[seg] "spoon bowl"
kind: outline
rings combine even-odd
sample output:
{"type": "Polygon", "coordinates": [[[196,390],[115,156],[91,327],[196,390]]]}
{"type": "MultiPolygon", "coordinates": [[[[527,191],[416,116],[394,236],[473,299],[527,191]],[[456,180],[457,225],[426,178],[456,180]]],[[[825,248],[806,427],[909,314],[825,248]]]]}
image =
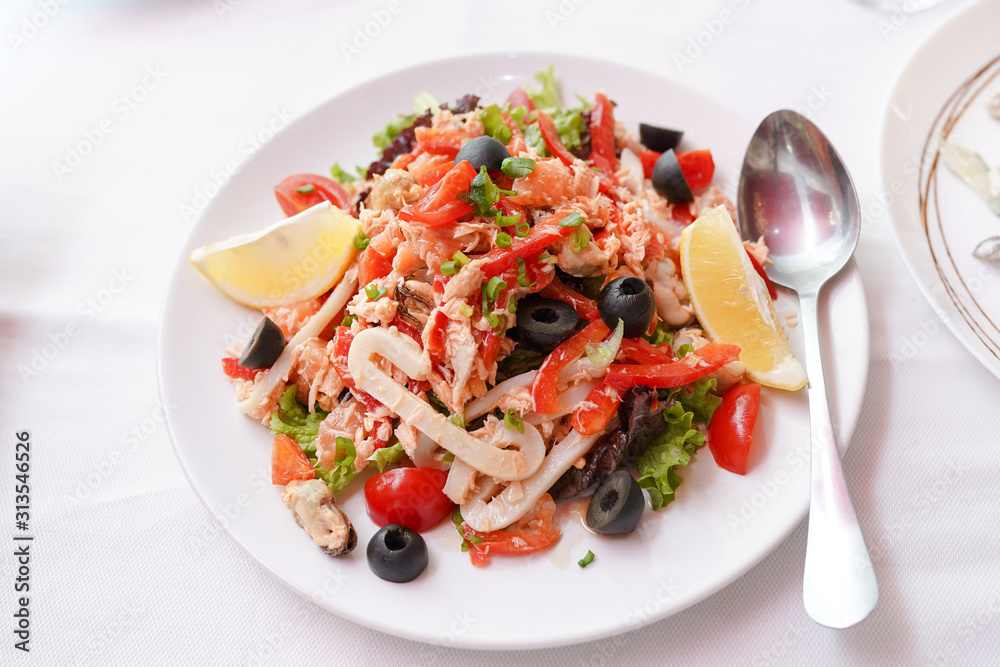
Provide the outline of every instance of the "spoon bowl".
{"type": "Polygon", "coordinates": [[[803,586],[804,608],[815,621],[829,627],[844,629],[868,617],[878,601],[878,586],[864,539],[845,483],[827,398],[818,323],[818,305],[821,288],[850,260],[860,235],[860,214],[857,196],[849,173],[828,139],[812,122],[794,111],[783,110],[770,114],[759,126],[747,148],[738,195],[738,219],[744,240],[763,238],[770,250],[769,278],[798,293],[808,383],[811,465],[809,526],[803,586]]]}

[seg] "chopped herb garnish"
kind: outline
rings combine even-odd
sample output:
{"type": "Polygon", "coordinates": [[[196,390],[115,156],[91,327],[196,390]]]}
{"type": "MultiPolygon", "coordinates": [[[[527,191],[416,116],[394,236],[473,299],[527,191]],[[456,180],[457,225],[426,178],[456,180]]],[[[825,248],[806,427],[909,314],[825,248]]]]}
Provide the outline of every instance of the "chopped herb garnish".
{"type": "Polygon", "coordinates": [[[517,277],[518,283],[521,287],[529,288],[536,284],[536,281],[529,282],[527,273],[526,263],[522,257],[517,257],[516,260],[518,271],[517,277]]]}
{"type": "Polygon", "coordinates": [[[658,321],[652,334],[643,337],[654,346],[659,346],[672,343],[673,337],[673,333],[665,329],[663,321],[658,321]]]}
{"type": "Polygon", "coordinates": [[[584,223],[584,217],[578,212],[574,212],[559,220],[558,224],[562,227],[579,227],[584,223]]]}
{"type": "Polygon", "coordinates": [[[524,425],[520,414],[511,408],[504,414],[504,424],[507,429],[515,429],[520,433],[524,434],[524,425]]]}
{"type": "Polygon", "coordinates": [[[449,421],[455,425],[461,428],[466,428],[465,421],[463,415],[455,413],[449,416],[449,421]]]}
{"type": "Polygon", "coordinates": [[[440,268],[440,273],[443,275],[454,275],[458,273],[459,269],[455,261],[449,260],[448,261],[442,262],[440,268]]]}
{"type": "Polygon", "coordinates": [[[364,231],[359,231],[354,240],[354,246],[359,252],[365,250],[370,243],[370,238],[366,235],[364,231]]]}
{"type": "Polygon", "coordinates": [[[497,202],[501,191],[492,181],[489,176],[485,164],[480,169],[479,173],[472,181],[467,196],[468,202],[473,208],[474,214],[478,216],[485,216],[490,215],[493,204],[497,202]]]}
{"type": "Polygon", "coordinates": [[[372,301],[376,301],[386,294],[388,290],[386,288],[378,286],[373,283],[365,287],[365,293],[372,301]]]}
{"type": "Polygon", "coordinates": [[[453,256],[453,261],[459,266],[463,266],[469,263],[470,259],[461,251],[456,251],[453,256]]]}
{"type": "Polygon", "coordinates": [[[341,322],[340,326],[344,327],[348,327],[352,326],[353,322],[356,321],[354,317],[350,315],[346,315],[341,322]]]}
{"type": "Polygon", "coordinates": [[[521,218],[519,211],[513,215],[504,215],[501,211],[494,209],[496,212],[496,217],[495,224],[500,227],[507,227],[519,225],[521,218]]]}
{"type": "Polygon", "coordinates": [[[488,300],[491,305],[499,296],[500,291],[507,288],[506,282],[497,276],[492,276],[484,288],[484,295],[488,300]]]}
{"type": "Polygon", "coordinates": [[[578,561],[578,565],[583,568],[592,563],[595,557],[594,553],[589,550],[588,551],[584,558],[578,561]]]}
{"type": "Polygon", "coordinates": [[[683,358],[688,354],[694,351],[692,344],[683,344],[676,350],[676,354],[678,358],[683,358]]]}
{"type": "Polygon", "coordinates": [[[498,232],[496,239],[496,243],[498,247],[505,249],[509,248],[511,244],[512,240],[511,235],[505,232],[498,232]]]}
{"type": "Polygon", "coordinates": [[[572,252],[579,253],[589,245],[591,237],[590,231],[585,227],[581,227],[574,230],[570,237],[570,243],[572,252]]]}
{"type": "Polygon", "coordinates": [[[530,233],[531,229],[529,225],[526,221],[521,221],[516,224],[515,229],[515,236],[522,238],[527,237],[530,233]]]}
{"type": "Polygon", "coordinates": [[[506,175],[512,178],[522,178],[532,173],[537,163],[532,158],[510,157],[503,160],[501,166],[501,171],[506,175]]]}
{"type": "Polygon", "coordinates": [[[474,313],[474,309],[466,303],[461,303],[458,307],[461,314],[466,317],[471,317],[474,313]]]}
{"type": "Polygon", "coordinates": [[[314,192],[315,188],[314,184],[307,184],[296,188],[296,192],[303,194],[308,194],[314,192]]]}
{"type": "Polygon", "coordinates": [[[511,300],[509,304],[507,309],[509,313],[514,314],[517,310],[516,301],[512,300],[511,300]]]}
{"type": "Polygon", "coordinates": [[[352,439],[338,436],[335,438],[336,448],[334,462],[335,466],[343,467],[352,464],[356,456],[356,449],[352,439]]]}

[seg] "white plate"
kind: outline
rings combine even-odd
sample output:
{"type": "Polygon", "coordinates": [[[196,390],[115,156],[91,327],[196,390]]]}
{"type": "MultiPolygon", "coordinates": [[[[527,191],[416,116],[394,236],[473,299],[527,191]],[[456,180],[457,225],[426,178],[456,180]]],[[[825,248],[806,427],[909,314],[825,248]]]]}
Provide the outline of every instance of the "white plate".
{"type": "Polygon", "coordinates": [[[988,95],[1000,93],[1000,3],[984,1],[966,8],[951,19],[917,50],[902,72],[890,96],[884,120],[882,150],[883,201],[890,202],[893,234],[908,266],[930,304],[961,341],[991,372],[1000,377],[1000,273],[972,257],[974,247],[986,237],[1000,235],[1000,219],[938,159],[936,137],[946,132],[953,141],[979,152],[990,166],[1000,164],[1000,122],[989,117],[983,103],[988,95]]]}
{"type": "MultiPolygon", "coordinates": [[[[282,217],[271,190],[282,177],[298,172],[324,173],[332,163],[363,163],[373,158],[369,137],[397,112],[409,110],[413,94],[427,89],[444,101],[478,89],[487,102],[502,102],[513,87],[532,82],[532,74],[554,63],[568,101],[574,91],[589,97],[603,87],[619,105],[615,115],[635,128],[640,120],[686,129],[687,146],[712,148],[721,175],[738,173],[753,127],[732,111],[695,92],[645,72],[610,63],[552,55],[498,55],[461,58],[423,65],[385,76],[340,95],[293,123],[254,157],[212,203],[195,228],[177,264],[163,318],[160,345],[160,375],[163,400],[175,407],[168,423],[177,454],[194,488],[231,534],[256,559],[294,589],[341,616],[388,633],[427,642],[485,649],[546,647],[601,638],[662,619],[701,600],[734,580],[769,553],[802,520],[807,508],[807,405],[804,393],[764,392],[749,473],[743,478],[718,469],[706,447],[685,471],[677,501],[659,513],[648,511],[637,533],[620,540],[587,534],[576,517],[566,520],[562,541],[550,552],[530,557],[496,558],[487,568],[472,568],[453,527],[447,522],[426,535],[432,556],[428,571],[412,583],[398,586],[379,580],[368,570],[364,547],[377,528],[366,517],[362,494],[355,492],[342,502],[358,531],[360,544],[352,555],[334,560],[320,553],[280,501],[280,487],[269,486],[270,434],[265,427],[236,413],[232,391],[218,366],[225,347],[254,326],[259,316],[223,297],[188,263],[187,254],[197,246],[262,227],[282,217]],[[597,557],[585,570],[576,563],[591,549],[597,557]]],[[[832,285],[822,306],[824,332],[831,333],[830,321],[838,321],[837,336],[827,335],[829,377],[835,419],[844,447],[856,423],[868,371],[868,324],[863,289],[853,263],[832,285]]],[[[728,180],[729,195],[735,195],[735,182],[728,180]]]]}

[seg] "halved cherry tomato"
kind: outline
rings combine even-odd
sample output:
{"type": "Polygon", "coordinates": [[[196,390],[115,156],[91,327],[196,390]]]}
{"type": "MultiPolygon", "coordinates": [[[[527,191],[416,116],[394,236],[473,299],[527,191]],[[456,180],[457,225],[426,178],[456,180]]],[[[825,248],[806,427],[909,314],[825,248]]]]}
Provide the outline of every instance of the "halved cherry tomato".
{"type": "Polygon", "coordinates": [[[272,485],[285,485],[294,480],[307,480],[315,478],[315,469],[298,443],[289,436],[282,434],[278,434],[273,438],[272,459],[272,485]]]}
{"type": "Polygon", "coordinates": [[[524,106],[530,111],[534,109],[533,103],[526,93],[521,87],[516,87],[507,98],[506,103],[510,105],[511,109],[514,109],[520,106],[524,106]]]}
{"type": "Polygon", "coordinates": [[[552,118],[543,112],[537,111],[537,121],[543,141],[551,154],[568,166],[572,165],[576,158],[564,145],[561,140],[552,118]]]}
{"type": "Polygon", "coordinates": [[[459,194],[468,190],[477,173],[468,161],[464,160],[449,171],[414,203],[403,207],[399,213],[399,218],[406,221],[419,222],[430,227],[442,226],[456,221],[472,211],[472,207],[456,198],[459,194]]]}
{"type": "Polygon", "coordinates": [[[463,537],[468,543],[471,563],[475,566],[482,566],[488,564],[490,557],[496,555],[524,555],[544,550],[553,546],[561,538],[561,532],[553,520],[556,507],[552,498],[547,492],[537,502],[532,510],[515,524],[502,530],[483,532],[476,531],[463,522],[459,528],[463,537]]]}
{"type": "Polygon", "coordinates": [[[662,154],[660,152],[648,149],[643,149],[638,152],[638,156],[642,164],[644,172],[644,178],[652,179],[652,172],[656,162],[662,154]]]}
{"type": "Polygon", "coordinates": [[[708,428],[707,440],[716,463],[722,468],[739,475],[746,473],[748,455],[752,442],[752,435],[759,408],[759,399],[762,387],[754,382],[735,386],[727,391],[722,398],[722,402],[713,415],[708,428]]]}
{"type": "Polygon", "coordinates": [[[692,192],[697,192],[706,188],[711,184],[715,168],[713,159],[710,150],[708,149],[676,154],[679,165],[692,192]]]}
{"type": "Polygon", "coordinates": [[[350,197],[340,184],[324,176],[312,174],[298,174],[285,178],[275,189],[275,195],[286,216],[293,216],[324,201],[328,201],[336,207],[346,211],[350,211],[351,205],[350,197]]]}
{"type": "Polygon", "coordinates": [[[602,432],[615,414],[622,399],[620,389],[610,386],[602,380],[588,395],[584,403],[585,407],[581,407],[573,414],[572,425],[575,430],[582,435],[592,435],[602,432]]]}
{"type": "Polygon", "coordinates": [[[561,371],[584,353],[587,344],[595,344],[607,337],[612,332],[599,318],[562,343],[548,355],[535,376],[531,389],[536,411],[541,414],[554,414],[566,410],[559,402],[557,394],[557,387],[561,371]]]}
{"type": "Polygon", "coordinates": [[[617,168],[617,161],[614,132],[613,106],[603,93],[598,92],[595,98],[595,104],[591,112],[589,127],[592,147],[591,160],[603,173],[613,178],[617,168]]]}
{"type": "Polygon", "coordinates": [[[247,380],[251,381],[255,379],[258,374],[265,369],[251,369],[240,366],[237,359],[229,357],[221,359],[224,373],[230,378],[247,380]]]}
{"type": "Polygon", "coordinates": [[[757,260],[753,254],[748,251],[746,252],[755,270],[764,281],[771,299],[773,300],[777,298],[777,293],[774,285],[759,262],[757,260]]]}
{"type": "Polygon", "coordinates": [[[390,470],[371,477],[365,484],[364,490],[368,516],[379,526],[395,523],[408,527],[419,533],[428,530],[452,514],[455,504],[442,492],[448,476],[446,472],[430,468],[403,467],[390,470]]]}
{"type": "Polygon", "coordinates": [[[705,377],[730,362],[738,359],[740,348],[735,345],[710,343],[690,353],[682,359],[668,363],[657,364],[625,365],[614,364],[609,367],[605,380],[610,386],[627,387],[642,385],[654,388],[663,388],[680,387],[705,377]]]}
{"type": "Polygon", "coordinates": [[[692,223],[695,218],[691,212],[688,204],[678,204],[673,206],[672,213],[672,220],[681,225],[686,226],[692,223]]]}

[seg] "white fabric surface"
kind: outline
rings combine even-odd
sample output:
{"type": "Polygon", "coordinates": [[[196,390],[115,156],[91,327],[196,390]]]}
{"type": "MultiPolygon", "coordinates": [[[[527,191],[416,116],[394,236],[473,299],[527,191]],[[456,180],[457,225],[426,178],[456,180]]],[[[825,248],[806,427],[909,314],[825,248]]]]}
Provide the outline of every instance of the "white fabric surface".
{"type": "MultiPolygon", "coordinates": [[[[910,53],[964,2],[950,1],[920,14],[888,14],[848,0],[719,0],[712,2],[407,2],[380,35],[348,63],[339,46],[388,2],[213,0],[17,0],[3,3],[0,146],[0,407],[3,447],[0,515],[13,515],[13,433],[30,430],[32,441],[32,661],[42,664],[373,664],[434,665],[996,664],[1000,657],[1000,532],[996,494],[1000,457],[994,430],[998,384],[939,322],[907,271],[892,241],[886,214],[865,228],[857,255],[869,302],[872,358],[866,400],[844,466],[881,586],[881,603],[867,622],[842,632],[812,624],[800,603],[805,524],[761,563],[728,588],[678,615],[617,638],[545,651],[501,653],[464,651],[392,638],[329,614],[280,584],[225,534],[189,487],[168,441],[156,387],[157,326],[172,265],[192,222],[184,212],[230,162],[246,157],[245,140],[282,114],[297,115],[354,84],[404,65],[466,53],[503,49],[554,51],[600,56],[661,73],[724,101],[755,120],[780,107],[813,107],[809,114],[830,136],[854,174],[863,208],[877,200],[880,126],[887,93],[910,53]],[[55,174],[52,164],[108,117],[99,145],[68,173],[55,174]],[[679,69],[673,57],[727,11],[732,19],[693,62],[679,69]],[[61,348],[34,376],[22,377],[17,370],[50,343],[61,348]],[[145,81],[147,89],[130,109],[121,98],[145,81]]],[[[28,657],[12,647],[14,560],[5,554],[0,565],[0,664],[28,664],[28,657]]]]}

